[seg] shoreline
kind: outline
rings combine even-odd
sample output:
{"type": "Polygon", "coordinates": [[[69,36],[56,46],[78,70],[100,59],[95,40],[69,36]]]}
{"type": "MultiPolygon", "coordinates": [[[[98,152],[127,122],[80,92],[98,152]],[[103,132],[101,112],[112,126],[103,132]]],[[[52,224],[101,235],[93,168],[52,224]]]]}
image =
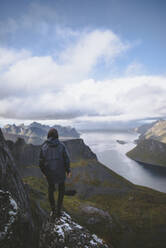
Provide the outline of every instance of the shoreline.
{"type": "Polygon", "coordinates": [[[138,163],[145,168],[149,168],[147,167],[154,169],[160,169],[165,171],[166,173],[166,166],[157,165],[143,162],[133,159],[131,159],[138,163]]]}
{"type": "MultiPolygon", "coordinates": [[[[113,153],[115,150],[115,157],[118,152],[122,161],[121,162],[117,156],[118,161],[114,156],[112,158],[112,154],[107,153],[108,156],[110,156],[110,160],[109,162],[109,157],[105,159],[100,160],[100,155],[98,154],[104,154],[104,148],[103,147],[103,151],[98,149],[92,145],[95,144],[95,146],[99,144],[100,145],[98,142],[103,142],[104,144],[104,136],[106,135],[106,132],[103,132],[103,137],[101,132],[100,134],[101,136],[96,139],[94,135],[90,135],[90,133],[93,134],[95,133],[93,132],[88,131],[86,136],[86,132],[82,133],[81,137],[84,141],[97,156],[99,162],[106,166],[106,167],[127,180],[136,185],[144,186],[155,190],[164,193],[166,193],[166,186],[164,180],[166,177],[166,168],[161,166],[160,167],[156,165],[151,165],[137,161],[134,160],[127,156],[126,154],[131,148],[127,146],[128,150],[124,149],[125,143],[122,147],[122,151],[119,151],[119,149],[116,145],[115,149],[111,147],[110,149],[113,153]],[[127,174],[127,171],[129,171],[129,174],[127,174]],[[102,139],[99,138],[102,136],[102,139]],[[114,168],[118,168],[117,170],[114,168]]],[[[110,143],[112,139],[115,143],[119,144],[116,141],[116,135],[113,134],[112,138],[110,135],[110,143]]],[[[137,145],[135,144],[134,143],[134,137],[131,137],[131,141],[127,144],[130,144],[132,142],[135,147],[137,145]]],[[[140,135],[136,132],[132,132],[133,133],[137,135],[140,135]]],[[[109,140],[106,140],[107,144],[109,143],[109,140]]],[[[122,138],[118,135],[118,139],[122,138]]],[[[126,132],[127,134],[131,132],[126,132]]],[[[123,140],[127,140],[125,139],[123,137],[123,140]]],[[[118,130],[117,133],[119,133],[118,130]]],[[[104,159],[104,155],[103,156],[104,159]]]]}

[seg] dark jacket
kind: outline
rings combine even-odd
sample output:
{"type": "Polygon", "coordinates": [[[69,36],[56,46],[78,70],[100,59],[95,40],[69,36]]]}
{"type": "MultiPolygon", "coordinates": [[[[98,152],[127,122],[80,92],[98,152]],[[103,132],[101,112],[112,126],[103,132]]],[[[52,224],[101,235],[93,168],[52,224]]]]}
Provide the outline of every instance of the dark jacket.
{"type": "Polygon", "coordinates": [[[60,142],[58,138],[49,137],[43,144],[41,148],[39,160],[39,166],[44,175],[46,176],[48,181],[52,183],[60,183],[65,181],[66,177],[66,171],[68,174],[71,170],[70,169],[70,161],[68,153],[66,148],[64,144],[60,142]]]}

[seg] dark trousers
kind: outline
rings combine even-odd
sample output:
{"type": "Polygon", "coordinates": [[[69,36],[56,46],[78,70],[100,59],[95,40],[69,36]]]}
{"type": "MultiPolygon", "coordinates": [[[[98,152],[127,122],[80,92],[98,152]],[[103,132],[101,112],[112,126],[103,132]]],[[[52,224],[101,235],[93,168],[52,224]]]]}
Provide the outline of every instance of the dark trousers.
{"type": "MultiPolygon", "coordinates": [[[[58,211],[60,211],[62,207],[64,194],[65,190],[65,182],[61,182],[63,183],[59,183],[58,186],[58,194],[57,207],[58,211]]],[[[52,211],[53,210],[55,209],[55,204],[54,193],[55,189],[56,191],[55,184],[48,182],[48,197],[52,211]]]]}

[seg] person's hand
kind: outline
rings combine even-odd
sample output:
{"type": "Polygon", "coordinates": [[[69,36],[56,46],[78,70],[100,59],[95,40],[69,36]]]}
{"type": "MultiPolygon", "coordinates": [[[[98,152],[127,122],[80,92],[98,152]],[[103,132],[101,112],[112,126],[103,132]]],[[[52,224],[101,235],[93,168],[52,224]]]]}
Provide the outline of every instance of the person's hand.
{"type": "Polygon", "coordinates": [[[67,172],[67,178],[70,178],[72,174],[71,173],[70,171],[68,174],[67,172]]]}

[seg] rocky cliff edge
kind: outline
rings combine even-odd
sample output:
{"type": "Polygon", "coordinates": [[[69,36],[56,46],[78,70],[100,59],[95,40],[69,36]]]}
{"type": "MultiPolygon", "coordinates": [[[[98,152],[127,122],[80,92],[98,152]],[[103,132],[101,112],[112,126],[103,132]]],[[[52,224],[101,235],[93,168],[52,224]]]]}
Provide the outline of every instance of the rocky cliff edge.
{"type": "Polygon", "coordinates": [[[7,248],[38,248],[36,247],[44,248],[59,247],[57,248],[66,247],[73,247],[77,248],[82,247],[90,248],[94,247],[99,248],[108,248],[104,241],[98,238],[95,234],[91,234],[89,231],[78,224],[64,211],[61,218],[57,219],[50,219],[48,215],[44,216],[46,214],[38,205],[32,206],[32,202],[30,202],[28,193],[29,189],[23,183],[18,169],[15,163],[1,131],[0,129],[0,247],[7,248]]]}

